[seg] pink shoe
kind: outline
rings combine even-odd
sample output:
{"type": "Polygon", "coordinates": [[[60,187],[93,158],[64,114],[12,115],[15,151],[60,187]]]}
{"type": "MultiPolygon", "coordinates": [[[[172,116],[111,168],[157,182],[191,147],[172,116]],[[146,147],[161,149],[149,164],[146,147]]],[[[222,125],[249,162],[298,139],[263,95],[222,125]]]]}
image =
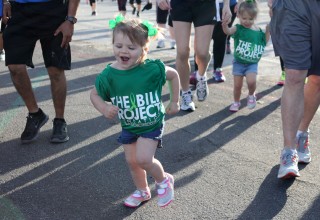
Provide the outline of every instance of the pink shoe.
{"type": "Polygon", "coordinates": [[[147,201],[151,199],[151,196],[150,191],[135,190],[125,201],[124,200],[124,205],[128,207],[134,208],[138,207],[141,203],[147,201]]]}
{"type": "Polygon", "coordinates": [[[232,103],[232,104],[229,109],[231,112],[237,112],[239,109],[241,105],[241,103],[239,102],[236,102],[232,103]]]}
{"type": "Polygon", "coordinates": [[[166,173],[167,180],[164,183],[160,184],[156,183],[157,192],[158,194],[158,204],[160,207],[164,207],[171,203],[174,198],[174,179],[172,175],[168,173],[166,173]]]}

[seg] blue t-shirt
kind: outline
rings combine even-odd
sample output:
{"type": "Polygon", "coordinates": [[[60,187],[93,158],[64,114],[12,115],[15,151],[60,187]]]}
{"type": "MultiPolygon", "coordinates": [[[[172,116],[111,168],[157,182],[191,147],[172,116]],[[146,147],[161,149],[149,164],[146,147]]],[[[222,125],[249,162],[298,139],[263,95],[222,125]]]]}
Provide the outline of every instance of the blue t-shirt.
{"type": "Polygon", "coordinates": [[[29,3],[44,2],[48,2],[52,0],[15,0],[15,2],[22,3],[29,3]]]}
{"type": "Polygon", "coordinates": [[[3,0],[0,0],[0,19],[2,17],[3,13],[3,0]]]}
{"type": "MultiPolygon", "coordinates": [[[[230,6],[232,6],[236,4],[237,4],[237,0],[230,0],[230,6]]],[[[221,3],[219,3],[219,7],[222,8],[223,8],[223,2],[221,3]]]]}

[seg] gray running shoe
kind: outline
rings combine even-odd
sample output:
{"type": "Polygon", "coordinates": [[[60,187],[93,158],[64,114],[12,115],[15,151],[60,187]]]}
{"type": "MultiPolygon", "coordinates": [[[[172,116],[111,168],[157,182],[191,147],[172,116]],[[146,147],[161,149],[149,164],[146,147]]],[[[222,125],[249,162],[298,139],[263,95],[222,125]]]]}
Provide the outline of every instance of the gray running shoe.
{"type": "Polygon", "coordinates": [[[164,207],[171,203],[171,202],[174,198],[174,179],[172,175],[168,173],[166,173],[167,179],[165,182],[166,183],[160,184],[156,183],[156,185],[158,196],[158,204],[160,207],[164,207]]]}
{"type": "Polygon", "coordinates": [[[280,166],[278,174],[278,178],[286,179],[294,177],[299,177],[300,175],[298,167],[298,155],[297,153],[293,153],[291,149],[284,149],[282,152],[280,160],[280,166]]]}
{"type": "Polygon", "coordinates": [[[207,96],[209,93],[208,85],[207,84],[207,80],[201,79],[199,80],[197,80],[196,88],[196,92],[198,100],[199,101],[204,101],[207,97],[207,96]]]}
{"type": "Polygon", "coordinates": [[[309,140],[308,142],[309,136],[308,132],[302,132],[297,139],[297,151],[299,158],[299,163],[310,163],[311,161],[311,154],[309,146],[309,140]]]}
{"type": "Polygon", "coordinates": [[[52,143],[61,143],[66,142],[70,139],[69,138],[67,130],[67,125],[64,119],[57,119],[56,117],[53,121],[53,130],[52,135],[50,141],[52,143]]]}

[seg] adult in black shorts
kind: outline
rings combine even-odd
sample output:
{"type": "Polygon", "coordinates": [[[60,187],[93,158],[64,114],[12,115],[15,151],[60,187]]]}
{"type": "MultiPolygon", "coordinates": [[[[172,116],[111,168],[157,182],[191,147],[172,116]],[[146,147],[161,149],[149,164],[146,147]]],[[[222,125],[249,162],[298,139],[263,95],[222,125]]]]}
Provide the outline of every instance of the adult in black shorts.
{"type": "Polygon", "coordinates": [[[118,7],[118,11],[124,16],[126,15],[126,8],[127,0],[117,0],[118,7]]]}
{"type": "MultiPolygon", "coordinates": [[[[161,28],[166,29],[167,27],[167,21],[169,26],[168,30],[169,30],[171,49],[175,49],[176,42],[175,41],[174,34],[173,25],[169,10],[162,10],[156,3],[156,17],[157,25],[161,28]]],[[[164,48],[165,46],[165,39],[159,39],[157,44],[157,48],[164,48]]]]}
{"type": "Polygon", "coordinates": [[[64,114],[66,98],[66,79],[64,71],[71,69],[71,56],[69,42],[71,41],[76,21],[75,15],[79,4],[79,0],[69,0],[67,5],[63,1],[55,0],[44,2],[35,2],[35,0],[31,3],[19,3],[19,0],[13,2],[4,4],[4,10],[3,19],[7,22],[7,26],[3,34],[4,42],[4,48],[6,52],[6,65],[9,69],[14,86],[24,101],[29,112],[25,129],[21,136],[22,143],[29,143],[36,139],[40,128],[48,121],[48,117],[38,106],[27,71],[27,66],[34,68],[32,57],[37,40],[40,40],[45,66],[47,69],[51,84],[52,97],[55,110],[55,117],[53,121],[53,131],[50,140],[53,143],[60,143],[70,140],[67,131],[67,125],[64,119],[64,114]]]}
{"type": "Polygon", "coordinates": [[[129,0],[129,3],[133,9],[132,14],[134,15],[137,10],[137,14],[136,14],[138,18],[140,16],[141,8],[141,0],[133,0],[129,0]],[[134,1],[136,2],[137,7],[134,6],[134,1]]]}
{"type": "MultiPolygon", "coordinates": [[[[192,99],[192,94],[189,87],[190,65],[189,59],[190,53],[190,46],[191,26],[193,22],[195,35],[194,42],[194,47],[196,55],[196,60],[198,65],[197,80],[197,88],[196,93],[199,101],[204,101],[206,98],[209,91],[207,84],[206,70],[210,59],[209,47],[214,25],[216,21],[216,5],[215,0],[170,0],[170,4],[168,0],[159,0],[159,7],[163,10],[169,10],[172,17],[177,49],[176,63],[176,67],[179,73],[182,91],[181,110],[190,111],[195,111],[195,106],[192,99]]],[[[223,20],[230,21],[231,14],[229,4],[229,0],[224,0],[224,5],[222,17],[223,20]]]]}
{"type": "Polygon", "coordinates": [[[96,16],[97,15],[96,8],[96,0],[89,0],[91,8],[91,14],[92,16],[96,16]]]}

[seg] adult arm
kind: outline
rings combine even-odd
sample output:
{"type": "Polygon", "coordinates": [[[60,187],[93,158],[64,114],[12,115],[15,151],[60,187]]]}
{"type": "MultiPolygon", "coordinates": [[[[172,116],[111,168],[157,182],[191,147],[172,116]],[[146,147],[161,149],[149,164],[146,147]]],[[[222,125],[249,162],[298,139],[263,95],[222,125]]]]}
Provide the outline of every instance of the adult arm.
{"type": "Polygon", "coordinates": [[[230,23],[232,14],[230,8],[230,0],[224,0],[222,12],[221,19],[222,22],[227,22],[227,24],[230,23]]]}
{"type": "Polygon", "coordinates": [[[168,10],[171,9],[170,5],[170,1],[168,0],[157,0],[158,5],[160,9],[164,10],[168,10]]]}
{"type": "Polygon", "coordinates": [[[6,24],[8,20],[11,16],[11,5],[9,1],[8,0],[4,0],[3,3],[3,14],[2,19],[5,24],[6,24]]]}
{"type": "MultiPolygon", "coordinates": [[[[66,20],[58,27],[54,34],[55,36],[59,34],[60,33],[62,33],[63,37],[61,45],[61,47],[67,47],[70,41],[71,43],[72,39],[72,38],[74,30],[74,24],[69,21],[66,20]]],[[[74,17],[76,16],[76,14],[79,4],[80,0],[69,0],[68,8],[68,12],[67,16],[74,17]]]]}

